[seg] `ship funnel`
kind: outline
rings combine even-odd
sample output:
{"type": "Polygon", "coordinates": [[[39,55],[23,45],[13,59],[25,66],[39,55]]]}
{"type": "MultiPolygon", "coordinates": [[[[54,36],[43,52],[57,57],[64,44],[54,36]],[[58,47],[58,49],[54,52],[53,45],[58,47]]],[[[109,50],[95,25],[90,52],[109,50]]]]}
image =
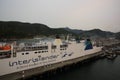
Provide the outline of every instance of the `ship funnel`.
{"type": "Polygon", "coordinates": [[[61,39],[60,39],[59,35],[56,35],[56,38],[54,42],[54,45],[61,45],[62,43],[61,39]]]}

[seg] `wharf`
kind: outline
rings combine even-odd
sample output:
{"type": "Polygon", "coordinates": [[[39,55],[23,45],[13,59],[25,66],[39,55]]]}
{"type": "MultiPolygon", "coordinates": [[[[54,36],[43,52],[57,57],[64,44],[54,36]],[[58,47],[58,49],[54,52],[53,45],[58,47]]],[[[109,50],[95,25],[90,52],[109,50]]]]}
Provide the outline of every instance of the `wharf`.
{"type": "Polygon", "coordinates": [[[4,76],[0,76],[0,80],[13,80],[26,79],[32,76],[37,75],[44,74],[42,73],[48,72],[52,70],[57,70],[55,69],[61,68],[68,65],[73,65],[79,62],[81,62],[85,60],[89,60],[90,59],[98,56],[102,54],[102,51],[99,52],[90,54],[88,54],[84,55],[78,58],[73,59],[62,62],[57,63],[49,65],[47,65],[35,68],[31,69],[18,72],[10,74],[4,76]]]}

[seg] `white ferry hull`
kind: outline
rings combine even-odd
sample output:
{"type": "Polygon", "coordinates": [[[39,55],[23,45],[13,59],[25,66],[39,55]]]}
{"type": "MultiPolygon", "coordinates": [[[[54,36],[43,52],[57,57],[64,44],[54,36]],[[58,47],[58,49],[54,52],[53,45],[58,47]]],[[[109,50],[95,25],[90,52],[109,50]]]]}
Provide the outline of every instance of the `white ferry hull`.
{"type": "Polygon", "coordinates": [[[69,47],[65,50],[59,51],[61,50],[53,51],[50,49],[48,49],[48,52],[44,53],[36,53],[34,52],[39,52],[39,50],[34,51],[18,52],[17,53],[17,57],[13,58],[3,59],[0,60],[0,76],[13,73],[16,72],[17,72],[30,69],[43,66],[46,65],[55,64],[53,63],[63,62],[68,60],[77,58],[90,54],[96,53],[100,51],[101,51],[101,47],[93,47],[93,49],[88,50],[84,50],[85,47],[84,44],[83,44],[77,43],[79,44],[73,44],[69,45],[69,47]],[[25,56],[21,55],[24,53],[30,53],[28,54],[23,55],[25,56]]]}

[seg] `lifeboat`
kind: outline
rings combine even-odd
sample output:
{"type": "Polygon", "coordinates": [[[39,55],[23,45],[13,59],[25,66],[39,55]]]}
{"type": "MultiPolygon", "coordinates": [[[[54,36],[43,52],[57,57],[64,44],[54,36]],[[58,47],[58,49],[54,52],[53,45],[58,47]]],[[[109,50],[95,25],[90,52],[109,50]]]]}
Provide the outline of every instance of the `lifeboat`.
{"type": "Polygon", "coordinates": [[[11,46],[10,45],[6,45],[4,46],[0,46],[0,52],[9,51],[11,50],[11,46]]]}

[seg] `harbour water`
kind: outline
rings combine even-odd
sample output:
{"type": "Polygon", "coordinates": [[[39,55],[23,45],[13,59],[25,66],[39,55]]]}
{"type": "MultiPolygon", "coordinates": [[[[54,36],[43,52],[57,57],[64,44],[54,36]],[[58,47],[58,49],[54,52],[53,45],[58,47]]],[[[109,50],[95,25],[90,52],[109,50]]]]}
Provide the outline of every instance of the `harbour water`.
{"type": "Polygon", "coordinates": [[[57,73],[54,74],[50,76],[47,76],[43,78],[40,79],[38,76],[31,79],[29,80],[43,80],[41,79],[46,80],[120,80],[120,56],[117,56],[114,60],[110,60],[106,58],[98,59],[87,62],[83,64],[79,64],[67,70],[57,73]]]}

